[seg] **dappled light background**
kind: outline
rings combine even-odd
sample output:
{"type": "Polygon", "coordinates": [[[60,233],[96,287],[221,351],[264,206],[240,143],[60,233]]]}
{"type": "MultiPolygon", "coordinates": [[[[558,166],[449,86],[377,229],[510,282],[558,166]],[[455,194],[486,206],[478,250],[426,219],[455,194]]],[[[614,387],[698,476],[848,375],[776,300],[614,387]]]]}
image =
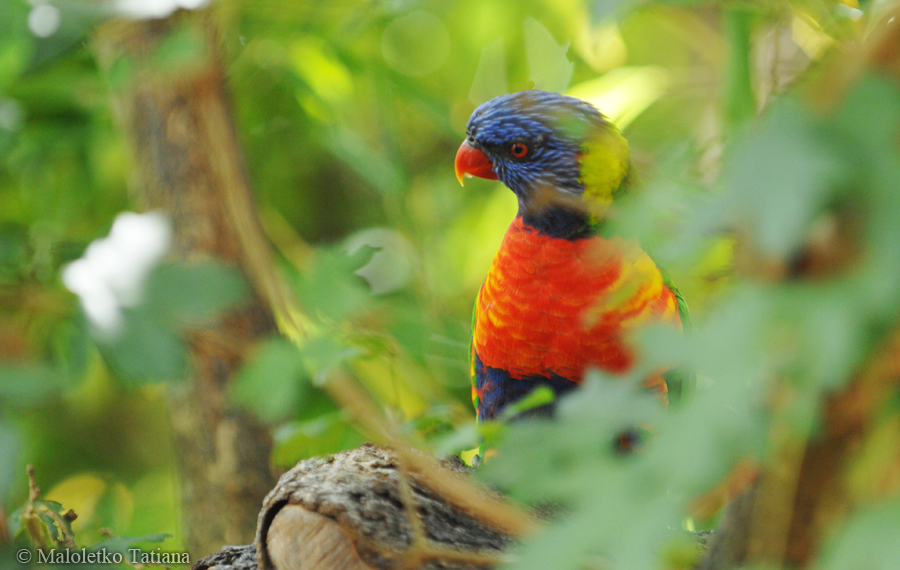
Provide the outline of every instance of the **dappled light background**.
{"type": "MultiPolygon", "coordinates": [[[[140,206],[129,199],[133,182],[129,148],[116,127],[108,91],[128,78],[127,64],[100,72],[90,47],[94,26],[108,17],[159,18],[184,9],[202,9],[217,17],[234,118],[263,225],[294,295],[318,332],[303,351],[277,336],[261,343],[231,389],[230,398],[270,424],[275,436],[274,465],[285,469],[299,460],[356,446],[366,439],[321,389],[323,371],[341,361],[415,441],[440,453],[459,453],[477,445],[467,357],[473,300],[506,228],[516,212],[515,197],[499,183],[475,179],[460,188],[451,165],[472,109],[495,95],[532,87],[568,93],[592,102],[624,130],[647,189],[628,199],[613,221],[627,237],[640,237],[645,248],[672,275],[701,324],[733,292],[735,236],[744,234],[765,259],[791,256],[826,199],[798,204],[779,202],[786,181],[763,172],[770,159],[797,154],[808,159],[798,166],[785,159],[778,168],[801,168],[798,183],[852,179],[821,164],[835,149],[819,155],[815,119],[784,106],[763,132],[741,139],[757,114],[847,40],[862,33],[865,11],[879,8],[850,1],[771,2],[757,6],[707,2],[515,1],[395,2],[250,0],[49,3],[8,0],[0,4],[0,514],[13,512],[28,497],[24,465],[33,463],[46,496],[76,510],[79,541],[97,542],[101,527],[123,536],[168,531],[167,550],[180,548],[177,487],[163,395],[166,383],[183,381],[186,367],[178,329],[184,314],[201,321],[242,296],[245,286],[221,267],[184,269],[164,264],[166,220],[150,217],[148,262],[129,274],[142,284],[122,294],[111,269],[102,283],[85,273],[97,269],[97,252],[113,246],[140,206]],[[786,124],[809,136],[798,144],[780,128],[786,124]],[[732,155],[722,150],[735,139],[744,141],[732,155]],[[772,190],[756,201],[757,182],[772,190]],[[109,339],[123,325],[131,334],[109,339]],[[203,284],[168,288],[166,282],[203,284]]],[[[764,293],[744,288],[732,318],[744,323],[771,307],[764,293]]],[[[196,44],[187,32],[167,39],[159,65],[188,57],[196,44]]],[[[727,470],[724,461],[689,488],[697,494],[727,470]]],[[[727,327],[700,336],[707,341],[740,340],[739,332],[727,327]]],[[[685,344],[710,373],[730,367],[685,344]]],[[[848,373],[867,348],[861,345],[834,365],[848,373]]],[[[495,478],[513,489],[522,484],[498,461],[495,478]]],[[[822,331],[846,325],[842,315],[825,317],[822,331]]],[[[803,409],[788,419],[810,423],[815,411],[803,409]]],[[[565,449],[566,434],[550,432],[546,440],[565,449]]],[[[545,499],[532,488],[519,490],[523,498],[545,499]]]]}

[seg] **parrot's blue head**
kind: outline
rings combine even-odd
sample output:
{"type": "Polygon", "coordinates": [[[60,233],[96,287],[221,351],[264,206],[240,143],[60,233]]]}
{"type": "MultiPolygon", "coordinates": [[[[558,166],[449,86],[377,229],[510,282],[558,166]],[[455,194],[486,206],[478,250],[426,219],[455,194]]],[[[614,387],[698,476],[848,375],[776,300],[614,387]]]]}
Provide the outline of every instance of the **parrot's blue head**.
{"type": "Polygon", "coordinates": [[[467,136],[457,153],[456,170],[461,183],[465,175],[500,180],[518,196],[520,213],[527,223],[561,237],[570,237],[576,226],[584,227],[589,219],[595,220],[605,212],[613,195],[625,178],[630,166],[628,147],[618,130],[593,105],[575,98],[551,92],[528,90],[497,97],[477,107],[467,123],[467,136]]]}

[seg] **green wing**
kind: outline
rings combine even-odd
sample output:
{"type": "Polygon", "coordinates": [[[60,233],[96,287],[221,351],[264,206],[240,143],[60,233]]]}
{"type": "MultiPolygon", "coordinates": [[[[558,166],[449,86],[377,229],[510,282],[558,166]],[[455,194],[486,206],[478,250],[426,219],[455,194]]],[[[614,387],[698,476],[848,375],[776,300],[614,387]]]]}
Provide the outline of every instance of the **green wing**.
{"type": "MultiPolygon", "coordinates": [[[[666,372],[663,376],[666,381],[670,398],[677,401],[682,400],[690,394],[694,387],[696,378],[695,374],[692,370],[682,367],[678,367],[666,372]]],[[[690,334],[692,326],[689,308],[683,296],[674,284],[670,277],[664,270],[660,269],[663,279],[664,285],[675,295],[680,319],[682,325],[682,329],[686,334],[690,334]]]]}
{"type": "Polygon", "coordinates": [[[665,271],[661,270],[661,273],[663,277],[663,283],[676,297],[680,320],[681,320],[683,330],[686,332],[690,332],[692,326],[689,308],[681,292],[677,289],[669,276],[665,271]]]}
{"type": "Polygon", "coordinates": [[[470,348],[470,377],[472,389],[472,399],[477,413],[479,403],[477,394],[475,390],[476,386],[475,359],[474,337],[476,316],[477,304],[477,298],[474,306],[473,304],[470,348]]]}
{"type": "MultiPolygon", "coordinates": [[[[476,412],[476,421],[481,422],[477,418],[480,401],[476,391],[476,387],[475,356],[474,337],[477,306],[477,297],[476,302],[473,307],[472,318],[472,330],[470,346],[470,374],[472,389],[472,399],[476,412]]],[[[479,443],[475,458],[473,458],[473,466],[485,460],[487,448],[485,441],[479,437],[479,443]]]]}

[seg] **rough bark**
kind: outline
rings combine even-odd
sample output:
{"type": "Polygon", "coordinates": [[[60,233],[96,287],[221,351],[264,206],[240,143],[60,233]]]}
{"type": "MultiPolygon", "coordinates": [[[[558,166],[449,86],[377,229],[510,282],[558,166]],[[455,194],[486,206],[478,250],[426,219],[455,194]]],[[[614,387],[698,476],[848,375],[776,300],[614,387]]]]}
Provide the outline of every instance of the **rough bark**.
{"type": "Polygon", "coordinates": [[[203,14],[181,12],[166,20],[112,21],[99,28],[94,39],[95,54],[110,78],[114,111],[133,152],[138,204],[147,209],[160,209],[171,217],[175,231],[173,257],[187,262],[212,258],[241,268],[256,291],[249,301],[214,325],[190,332],[188,339],[192,355],[190,379],[172,389],[170,398],[173,435],[179,461],[187,548],[194,553],[215,552],[224,543],[247,543],[253,538],[253,521],[261,500],[275,481],[269,467],[271,445],[269,433],[249,415],[231,407],[224,392],[254,341],[274,330],[274,320],[262,300],[266,295],[254,273],[254,264],[270,262],[250,195],[230,114],[221,62],[217,56],[216,33],[210,19],[203,14]],[[172,56],[170,45],[166,61],[159,47],[176,33],[196,44],[172,56]]]}
{"type": "Polygon", "coordinates": [[[205,557],[195,563],[191,570],[205,570],[209,569],[220,570],[257,570],[258,566],[256,548],[252,545],[244,545],[242,546],[224,546],[221,551],[205,557]]]}
{"type": "MultiPolygon", "coordinates": [[[[359,448],[329,457],[305,460],[285,474],[267,497],[259,514],[254,565],[248,567],[247,547],[227,547],[222,552],[198,561],[193,569],[244,570],[266,569],[291,570],[451,569],[456,570],[493,568],[501,562],[501,555],[511,542],[506,535],[452,506],[430,488],[426,478],[404,472],[396,454],[385,448],[366,443],[359,448]]],[[[443,461],[441,469],[454,476],[466,473],[467,469],[457,457],[443,461]]]]}
{"type": "MultiPolygon", "coordinates": [[[[274,490],[267,496],[259,518],[256,544],[261,568],[339,568],[348,567],[390,569],[400,568],[447,569],[487,568],[496,564],[509,539],[502,532],[492,528],[451,506],[429,488],[428,481],[420,476],[403,472],[395,454],[385,448],[369,444],[325,459],[314,459],[303,461],[283,476],[274,490]],[[317,551],[329,551],[328,555],[342,562],[336,566],[294,565],[295,561],[304,561],[317,556],[317,551]],[[310,541],[296,540],[298,535],[310,536],[310,541]]],[[[444,461],[443,468],[453,473],[463,473],[467,469],[457,457],[444,461]]]]}

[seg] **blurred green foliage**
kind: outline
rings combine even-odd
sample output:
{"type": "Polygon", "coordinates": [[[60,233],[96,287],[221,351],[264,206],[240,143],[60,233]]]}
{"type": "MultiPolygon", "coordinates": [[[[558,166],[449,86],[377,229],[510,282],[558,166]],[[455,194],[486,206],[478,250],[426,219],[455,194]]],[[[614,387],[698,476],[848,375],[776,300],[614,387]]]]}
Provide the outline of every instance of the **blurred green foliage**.
{"type": "MultiPolygon", "coordinates": [[[[520,550],[519,568],[658,568],[655,552],[676,552],[688,500],[710,488],[742,457],[768,458],[771,426],[785,424],[802,438],[816,431],[822,395],[845,382],[896,318],[900,304],[898,98],[897,85],[866,77],[831,115],[813,111],[802,97],[784,94],[841,44],[862,36],[870,6],[827,0],[757,3],[479,0],[399,2],[218,0],[211,9],[218,18],[234,113],[261,217],[314,334],[301,350],[276,337],[258,346],[229,393],[235,403],[255,411],[276,433],[275,466],[352,447],[365,439],[320,386],[330,369],[345,365],[413,439],[444,454],[470,449],[484,436],[501,449],[481,475],[526,503],[559,502],[573,511],[520,550]],[[700,387],[690,401],[666,411],[622,383],[595,376],[575,398],[562,402],[558,421],[476,429],[470,401],[467,356],[472,301],[516,206],[509,190],[480,180],[460,189],[450,166],[472,108],[495,94],[532,87],[568,91],[593,102],[625,128],[645,185],[620,205],[609,231],[635,238],[668,270],[692,307],[697,331],[687,339],[649,330],[644,340],[647,361],[634,380],[660,364],[683,360],[700,373],[700,387]],[[759,257],[790,266],[817,231],[849,215],[860,235],[851,263],[832,276],[778,282],[732,272],[732,244],[739,238],[759,257]],[[609,441],[636,420],[656,434],[637,457],[616,458],[609,441]],[[788,394],[777,407],[766,405],[772,393],[788,394]]],[[[106,89],[129,79],[127,60],[101,74],[89,49],[92,27],[105,16],[92,1],[59,3],[60,28],[43,38],[29,29],[30,2],[9,0],[0,4],[0,514],[12,512],[28,498],[23,465],[33,463],[48,497],[80,513],[73,526],[80,544],[96,543],[104,526],[120,537],[171,532],[165,548],[180,548],[174,467],[160,380],[179,380],[185,373],[184,329],[241,300],[244,284],[224,268],[163,266],[152,274],[142,305],[126,311],[126,334],[111,342],[93,337],[76,298],[61,285],[60,269],[107,232],[116,214],[129,208],[130,152],[114,122],[106,89]]],[[[858,515],[838,534],[823,563],[835,569],[866,551],[885,569],[892,554],[889,536],[869,545],[898,515],[896,501],[858,515]]],[[[155,55],[162,66],[188,63],[197,39],[180,32],[155,55]]]]}
{"type": "MultiPolygon", "coordinates": [[[[520,568],[575,567],[587,557],[611,558],[617,568],[652,568],[658,563],[652,547],[664,541],[668,529],[679,528],[692,500],[723,478],[738,459],[753,457],[765,462],[781,451],[771,431],[781,425],[802,442],[816,431],[825,396],[845,383],[900,313],[900,266],[897,259],[898,225],[891,221],[900,211],[900,153],[895,138],[900,129],[898,87],[879,78],[866,78],[848,95],[842,107],[827,117],[814,114],[793,96],[777,101],[760,121],[741,134],[726,155],[721,189],[707,204],[694,210],[681,232],[709,234],[722,223],[743,232],[763,259],[789,261],[806,247],[813,223],[847,206],[863,219],[862,252],[849,270],[820,280],[758,281],[746,278],[728,288],[689,338],[663,331],[647,331],[645,349],[650,357],[632,378],[636,382],[664,363],[680,357],[710,380],[685,403],[664,411],[614,380],[596,378],[574,399],[563,402],[555,422],[538,422],[510,431],[498,457],[487,464],[484,476],[531,502],[559,501],[574,512],[522,550],[520,568]],[[618,459],[608,442],[635,421],[657,433],[638,455],[618,459]],[[776,405],[766,403],[778,393],[783,400],[776,405]]],[[[851,522],[832,556],[844,558],[851,549],[863,550],[881,538],[880,529],[863,537],[860,525],[891,526],[895,507],[879,509],[881,519],[865,516],[851,522]]],[[[875,567],[898,561],[885,543],[869,559],[875,567]]],[[[654,211],[638,206],[645,222],[633,228],[653,228],[654,211]]]]}

